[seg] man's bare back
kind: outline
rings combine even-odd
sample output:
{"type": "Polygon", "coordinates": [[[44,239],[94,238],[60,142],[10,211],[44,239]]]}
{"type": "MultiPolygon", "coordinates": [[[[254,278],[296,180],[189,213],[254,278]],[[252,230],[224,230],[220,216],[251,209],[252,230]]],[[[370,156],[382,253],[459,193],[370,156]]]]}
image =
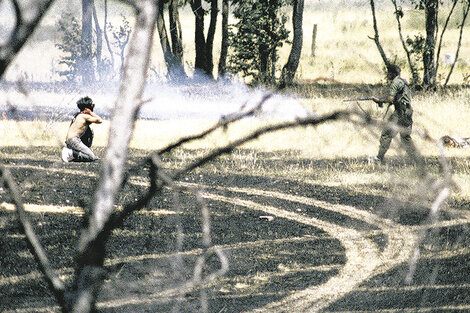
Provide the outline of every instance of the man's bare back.
{"type": "Polygon", "coordinates": [[[65,146],[62,150],[61,157],[64,162],[68,162],[72,161],[77,162],[93,162],[99,159],[90,148],[93,140],[93,132],[90,126],[92,123],[101,124],[103,119],[93,112],[94,106],[92,99],[87,96],[77,100],[77,106],[81,111],[77,114],[76,114],[69,127],[66,137],[65,146]]]}
{"type": "Polygon", "coordinates": [[[93,123],[100,124],[102,123],[102,119],[96,114],[89,109],[85,109],[85,110],[79,113],[75,118],[72,124],[71,124],[67,133],[66,140],[76,137],[80,137],[86,130],[89,125],[93,123]]]}

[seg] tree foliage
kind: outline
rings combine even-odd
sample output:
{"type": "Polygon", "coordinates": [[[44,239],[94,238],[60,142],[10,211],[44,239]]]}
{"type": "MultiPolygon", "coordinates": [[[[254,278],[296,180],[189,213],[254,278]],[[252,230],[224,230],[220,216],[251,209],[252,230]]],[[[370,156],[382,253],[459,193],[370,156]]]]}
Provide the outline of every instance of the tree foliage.
{"type": "Polygon", "coordinates": [[[81,40],[80,36],[81,32],[81,27],[77,19],[68,12],[63,12],[58,22],[58,30],[62,35],[61,42],[54,45],[65,54],[62,57],[58,63],[66,66],[66,70],[59,71],[59,75],[65,77],[67,81],[75,81],[78,74],[79,61],[81,58],[81,40]]]}
{"type": "MultiPolygon", "coordinates": [[[[82,51],[81,47],[82,43],[81,34],[82,29],[78,20],[69,12],[63,12],[58,22],[58,30],[61,35],[61,41],[54,45],[64,53],[58,62],[66,67],[63,71],[59,71],[59,75],[63,77],[68,81],[73,82],[77,81],[81,75],[80,70],[82,55],[82,51]]],[[[111,53],[118,55],[121,61],[121,72],[124,65],[125,50],[129,40],[132,29],[128,21],[124,15],[121,15],[122,23],[117,26],[107,23],[106,28],[111,35],[112,39],[109,49],[111,53]]],[[[113,71],[111,59],[107,58],[102,58],[98,61],[97,56],[96,43],[97,39],[93,37],[93,49],[91,53],[92,61],[93,66],[97,68],[96,72],[100,73],[100,80],[105,81],[111,77],[115,76],[113,71]]]]}
{"type": "Polygon", "coordinates": [[[254,82],[270,83],[275,83],[276,65],[278,59],[278,54],[277,50],[282,46],[288,37],[288,32],[285,26],[287,19],[285,15],[280,13],[280,9],[285,2],[280,0],[267,0],[255,1],[252,0],[248,1],[238,1],[234,3],[233,15],[238,22],[230,26],[229,33],[229,44],[231,51],[229,58],[228,67],[229,71],[236,74],[240,73],[244,77],[252,78],[254,82]]]}

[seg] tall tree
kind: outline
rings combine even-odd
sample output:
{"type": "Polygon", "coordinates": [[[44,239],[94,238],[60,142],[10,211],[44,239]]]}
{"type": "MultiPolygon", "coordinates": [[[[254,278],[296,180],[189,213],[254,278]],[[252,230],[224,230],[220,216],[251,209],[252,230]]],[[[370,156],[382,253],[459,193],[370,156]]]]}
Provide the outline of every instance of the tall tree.
{"type": "Polygon", "coordinates": [[[221,28],[222,32],[221,43],[221,49],[218,67],[218,78],[223,77],[226,73],[226,63],[228,51],[228,47],[229,31],[228,27],[229,9],[229,0],[223,0],[222,5],[222,23],[221,28]]]}
{"type": "Polygon", "coordinates": [[[169,19],[170,31],[172,46],[172,51],[174,56],[179,63],[183,65],[183,52],[182,33],[182,29],[179,16],[179,9],[178,11],[179,1],[177,0],[169,0],[169,19]]]}
{"type": "Polygon", "coordinates": [[[94,0],[82,0],[82,23],[81,46],[81,57],[80,72],[82,79],[82,83],[87,84],[92,83],[95,79],[93,61],[93,28],[92,24],[93,18],[93,14],[94,0]]]}
{"type": "MultiPolygon", "coordinates": [[[[168,79],[173,80],[185,79],[186,75],[184,71],[183,66],[181,62],[182,58],[182,52],[181,37],[173,30],[171,31],[174,47],[176,41],[176,49],[172,49],[168,36],[165,24],[164,11],[165,1],[158,1],[157,29],[159,34],[160,40],[165,62],[167,67],[168,73],[168,79]],[[175,56],[175,50],[179,54],[175,56]]],[[[178,22],[175,11],[172,11],[173,17],[169,19],[171,20],[173,24],[177,25],[178,22]]],[[[172,7],[172,10],[176,9],[173,3],[170,3],[170,7],[172,7]]],[[[175,2],[174,0],[169,2],[175,2]]],[[[176,32],[178,31],[176,28],[176,32]]]]}
{"type": "Polygon", "coordinates": [[[436,88],[436,75],[435,58],[436,39],[438,27],[438,22],[439,0],[423,0],[424,4],[425,16],[425,23],[426,37],[423,54],[423,64],[424,68],[423,81],[423,87],[427,89],[428,88],[436,88]]]}
{"type": "Polygon", "coordinates": [[[207,74],[211,77],[213,77],[213,70],[214,66],[213,57],[213,47],[215,35],[218,16],[218,0],[210,0],[210,19],[209,28],[207,33],[205,50],[206,58],[206,65],[205,70],[207,74]]]}
{"type": "Polygon", "coordinates": [[[254,81],[269,84],[274,83],[276,79],[275,74],[276,65],[278,58],[278,48],[281,47],[288,36],[288,32],[285,27],[286,17],[279,11],[284,3],[279,0],[250,0],[248,1],[239,1],[233,2],[234,6],[233,13],[237,21],[230,30],[230,43],[232,50],[229,59],[229,68],[232,73],[240,73],[245,77],[251,77],[254,81]]]}
{"type": "MultiPolygon", "coordinates": [[[[96,66],[100,81],[101,80],[102,80],[104,76],[104,65],[102,56],[103,42],[103,33],[99,24],[98,18],[95,6],[93,2],[93,19],[95,26],[96,48],[96,66]]],[[[105,9],[107,9],[107,5],[105,5],[105,9]]]]}
{"type": "Polygon", "coordinates": [[[304,0],[293,0],[293,14],[292,18],[293,28],[293,38],[292,45],[289,57],[287,62],[282,70],[281,77],[281,88],[292,84],[293,80],[299,64],[301,55],[303,40],[303,30],[302,26],[303,20],[304,0]]]}
{"type": "Polygon", "coordinates": [[[213,76],[213,44],[216,27],[218,11],[218,0],[203,0],[210,3],[210,12],[211,10],[209,29],[208,27],[207,39],[205,36],[205,20],[206,10],[204,9],[202,0],[189,0],[190,4],[195,17],[195,70],[204,73],[212,78],[213,76]]]}

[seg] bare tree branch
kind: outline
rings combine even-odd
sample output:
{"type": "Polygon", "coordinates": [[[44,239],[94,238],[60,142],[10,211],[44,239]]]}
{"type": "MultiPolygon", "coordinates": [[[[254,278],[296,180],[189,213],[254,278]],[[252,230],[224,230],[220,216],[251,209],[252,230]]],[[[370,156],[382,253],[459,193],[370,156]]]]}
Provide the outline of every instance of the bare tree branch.
{"type": "Polygon", "coordinates": [[[370,3],[372,14],[373,19],[374,37],[369,37],[369,39],[374,40],[374,41],[387,69],[387,71],[390,67],[390,63],[380,43],[377,23],[375,9],[375,4],[374,0],[370,0],[370,3]]]}
{"type": "Polygon", "coordinates": [[[199,134],[194,135],[182,138],[176,142],[156,152],[160,155],[164,153],[167,153],[174,149],[179,147],[185,143],[189,142],[194,140],[201,139],[212,133],[216,130],[222,128],[226,128],[228,125],[247,117],[254,115],[255,113],[259,111],[267,100],[272,97],[272,94],[266,94],[258,104],[251,109],[245,112],[242,111],[244,109],[245,105],[242,106],[240,112],[236,112],[232,114],[222,117],[215,125],[204,131],[199,134]]]}
{"type": "Polygon", "coordinates": [[[468,16],[470,9],[470,5],[467,0],[463,13],[462,22],[460,26],[459,37],[458,43],[457,44],[457,48],[454,59],[453,63],[450,69],[445,82],[444,84],[444,88],[446,87],[450,79],[450,77],[452,73],[456,63],[458,59],[459,54],[462,40],[463,32],[466,20],[468,16]]]}
{"type": "Polygon", "coordinates": [[[246,105],[246,104],[241,107],[239,112],[236,112],[223,117],[214,125],[198,134],[182,138],[179,140],[158,151],[128,171],[122,185],[123,186],[126,182],[128,178],[132,173],[145,166],[150,166],[150,185],[145,194],[138,199],[138,200],[123,206],[123,210],[112,219],[106,227],[107,230],[121,224],[123,220],[133,212],[144,208],[155,195],[159,192],[164,185],[169,185],[173,180],[168,176],[162,172],[162,168],[159,161],[159,156],[181,146],[185,143],[203,138],[219,129],[228,127],[231,124],[242,119],[253,115],[261,109],[264,104],[273,94],[266,94],[257,105],[247,111],[243,111],[246,105]],[[161,178],[161,183],[156,183],[156,177],[161,178]]]}
{"type": "Polygon", "coordinates": [[[64,295],[65,287],[63,282],[55,272],[50,263],[45,250],[41,244],[40,241],[35,232],[29,217],[26,213],[24,207],[19,191],[18,187],[15,182],[8,169],[0,165],[0,177],[3,184],[10,194],[13,202],[16,207],[17,216],[27,240],[29,249],[39,265],[41,270],[44,275],[56,298],[62,306],[64,303],[64,295]]]}
{"type": "Polygon", "coordinates": [[[442,46],[442,42],[445,31],[447,30],[448,24],[456,6],[458,2],[458,0],[453,0],[453,3],[445,22],[441,33],[439,39],[438,48],[436,56],[436,66],[435,71],[437,74],[439,66],[439,62],[440,54],[442,46]]]}
{"type": "Polygon", "coordinates": [[[419,80],[417,71],[411,60],[411,56],[410,52],[406,46],[406,44],[403,38],[400,17],[398,13],[398,7],[396,1],[397,0],[391,0],[394,6],[395,12],[394,12],[397,22],[400,40],[401,40],[403,48],[404,49],[407,56],[409,67],[411,71],[412,77],[412,83],[413,85],[417,85],[419,80]]]}
{"type": "Polygon", "coordinates": [[[11,63],[14,57],[20,50],[31,35],[54,0],[42,0],[30,1],[22,10],[16,0],[13,3],[15,9],[16,19],[16,24],[8,40],[4,44],[0,46],[0,78],[2,77],[10,63],[11,63]]]}
{"type": "Polygon", "coordinates": [[[184,168],[178,171],[172,176],[173,180],[176,180],[195,169],[198,168],[220,156],[229,153],[238,147],[264,134],[299,126],[304,126],[311,125],[309,126],[319,125],[326,122],[349,118],[354,115],[361,115],[357,112],[346,110],[340,110],[342,111],[337,111],[320,116],[311,116],[293,121],[270,125],[256,130],[244,137],[240,138],[225,146],[214,150],[204,157],[191,163],[184,168]]]}

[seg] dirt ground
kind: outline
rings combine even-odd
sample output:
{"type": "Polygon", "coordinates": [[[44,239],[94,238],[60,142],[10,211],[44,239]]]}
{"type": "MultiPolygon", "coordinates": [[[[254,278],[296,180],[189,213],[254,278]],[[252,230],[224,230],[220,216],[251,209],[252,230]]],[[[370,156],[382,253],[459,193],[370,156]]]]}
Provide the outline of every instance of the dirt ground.
{"type": "MultiPolygon", "coordinates": [[[[205,305],[212,312],[470,312],[470,210],[446,210],[431,227],[425,226],[428,213],[426,208],[393,202],[385,197],[359,193],[340,186],[332,187],[303,182],[287,178],[260,176],[203,170],[182,179],[181,185],[199,187],[211,214],[211,243],[223,251],[229,262],[228,273],[206,286],[182,291],[181,285],[192,278],[195,260],[202,252],[201,212],[194,195],[183,192],[176,194],[168,190],[152,201],[147,210],[133,215],[113,234],[107,246],[106,280],[98,302],[101,312],[195,312],[205,305]]],[[[73,273],[75,248],[84,219],[84,213],[98,179],[100,163],[62,163],[56,148],[6,148],[1,163],[9,168],[21,187],[23,196],[38,234],[56,271],[69,283],[73,273]]],[[[18,224],[6,190],[0,188],[0,312],[55,312],[59,309],[27,246],[18,224]]],[[[120,196],[119,203],[133,202],[146,183],[143,171],[134,174],[120,196]]],[[[209,275],[220,268],[220,260],[213,254],[207,260],[203,275],[209,275]]],[[[144,155],[142,151],[132,150],[129,166],[139,163],[144,155]]],[[[262,166],[276,166],[275,162],[286,162],[287,158],[272,160],[262,166]]]]}

